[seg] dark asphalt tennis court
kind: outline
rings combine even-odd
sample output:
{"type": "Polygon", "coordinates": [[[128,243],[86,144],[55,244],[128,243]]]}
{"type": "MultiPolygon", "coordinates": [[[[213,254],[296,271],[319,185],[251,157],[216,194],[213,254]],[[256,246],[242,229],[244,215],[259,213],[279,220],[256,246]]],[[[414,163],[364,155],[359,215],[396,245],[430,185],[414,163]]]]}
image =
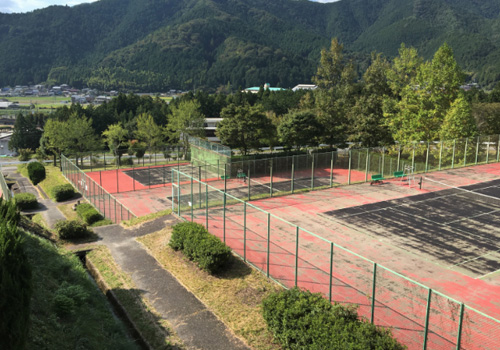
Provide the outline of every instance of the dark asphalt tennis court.
{"type": "MultiPolygon", "coordinates": [[[[366,233],[381,239],[389,240],[392,244],[427,258],[450,269],[460,271],[474,278],[484,277],[500,269],[500,179],[487,182],[407,197],[337,210],[324,212],[322,214],[358,231],[366,233]]],[[[424,189],[426,183],[424,178],[424,189]]]]}

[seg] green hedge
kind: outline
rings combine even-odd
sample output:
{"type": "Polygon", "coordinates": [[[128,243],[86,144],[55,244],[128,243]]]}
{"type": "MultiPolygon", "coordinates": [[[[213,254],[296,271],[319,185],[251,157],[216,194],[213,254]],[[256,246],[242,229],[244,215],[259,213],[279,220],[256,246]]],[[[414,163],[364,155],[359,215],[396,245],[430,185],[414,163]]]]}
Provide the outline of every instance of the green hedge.
{"type": "Polygon", "coordinates": [[[210,234],[202,225],[190,222],[185,222],[174,225],[171,239],[169,245],[175,250],[180,250],[191,260],[197,263],[200,268],[213,274],[221,270],[227,263],[231,256],[231,250],[222,242],[216,237],[210,234]]]}
{"type": "Polygon", "coordinates": [[[30,162],[27,167],[29,179],[35,186],[46,178],[46,172],[45,168],[43,164],[39,162],[30,162]]]}
{"type": "Polygon", "coordinates": [[[18,210],[14,201],[12,200],[7,201],[2,197],[0,197],[0,220],[1,222],[5,222],[14,226],[17,226],[20,221],[20,214],[18,210]]]}
{"type": "Polygon", "coordinates": [[[348,307],[337,304],[331,304],[320,294],[294,288],[281,292],[272,294],[263,301],[263,315],[269,329],[279,343],[286,349],[325,349],[380,350],[401,350],[406,348],[393,338],[390,330],[379,327],[365,321],[358,320],[356,307],[352,306],[348,307]]]}
{"type": "Polygon", "coordinates": [[[31,193],[19,193],[14,196],[14,201],[16,205],[19,210],[29,210],[38,208],[38,203],[37,199],[35,195],[31,193]]]}
{"type": "Polygon", "coordinates": [[[79,221],[75,220],[61,220],[56,223],[55,227],[58,235],[62,239],[76,239],[85,238],[89,237],[92,233],[87,227],[87,225],[79,221]]]}
{"type": "Polygon", "coordinates": [[[91,225],[103,219],[103,216],[90,204],[86,203],[82,203],[76,207],[76,211],[79,216],[83,220],[89,225],[91,225]]]}
{"type": "Polygon", "coordinates": [[[64,201],[73,198],[75,195],[75,191],[72,185],[70,184],[66,184],[62,185],[58,185],[53,187],[52,190],[52,197],[58,202],[64,201]]]}

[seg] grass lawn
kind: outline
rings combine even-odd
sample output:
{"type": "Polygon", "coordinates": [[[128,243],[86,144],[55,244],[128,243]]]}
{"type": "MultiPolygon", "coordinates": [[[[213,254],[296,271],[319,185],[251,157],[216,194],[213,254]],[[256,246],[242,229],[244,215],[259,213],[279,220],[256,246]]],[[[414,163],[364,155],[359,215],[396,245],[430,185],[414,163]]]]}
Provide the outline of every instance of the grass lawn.
{"type": "Polygon", "coordinates": [[[26,349],[49,349],[53,350],[80,349],[139,349],[133,340],[129,338],[124,325],[113,316],[105,298],[88,277],[87,273],[76,256],[63,250],[57,248],[47,241],[28,234],[23,234],[27,255],[32,267],[33,281],[34,286],[30,314],[31,322],[26,349]],[[55,296],[66,295],[71,301],[63,306],[55,296]]]}
{"type": "Polygon", "coordinates": [[[112,290],[131,318],[153,349],[177,349],[182,348],[182,343],[171,329],[167,322],[160,317],[154,309],[142,296],[142,292],[138,290],[129,276],[121,270],[112,257],[108,249],[103,246],[99,246],[87,254],[87,260],[96,267],[107,286],[112,290]]]}
{"type": "MultiPolygon", "coordinates": [[[[41,182],[39,184],[45,193],[52,198],[52,188],[58,185],[68,184],[68,181],[64,177],[58,167],[51,165],[45,164],[46,178],[41,182]]],[[[19,164],[18,167],[18,172],[25,177],[29,179],[28,175],[27,164],[19,164]]]]}
{"type": "Polygon", "coordinates": [[[160,231],[140,238],[137,240],[147,247],[150,252],[163,267],[171,273],[206,305],[238,336],[242,338],[254,349],[263,350],[280,349],[279,345],[273,343],[272,335],[268,333],[266,325],[261,313],[261,301],[272,292],[281,290],[280,286],[269,280],[259,272],[251,268],[238,258],[234,257],[231,264],[226,271],[217,276],[213,276],[199,269],[180,252],[173,251],[167,244],[171,235],[171,228],[168,227],[160,231]]]}

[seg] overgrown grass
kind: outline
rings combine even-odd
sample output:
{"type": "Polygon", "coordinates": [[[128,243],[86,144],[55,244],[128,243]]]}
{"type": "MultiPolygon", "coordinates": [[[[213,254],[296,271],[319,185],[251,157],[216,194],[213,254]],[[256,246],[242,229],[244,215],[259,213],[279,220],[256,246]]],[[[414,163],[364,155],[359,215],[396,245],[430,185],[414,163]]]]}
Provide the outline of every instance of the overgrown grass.
{"type": "Polygon", "coordinates": [[[161,211],[154,213],[153,213],[140,217],[133,218],[129,220],[123,221],[121,222],[123,226],[128,227],[134,226],[160,217],[169,215],[173,212],[172,211],[171,209],[168,209],[161,211]]]}
{"type": "Polygon", "coordinates": [[[108,249],[103,246],[99,246],[87,254],[87,258],[98,270],[105,283],[114,293],[120,302],[124,307],[141,334],[145,337],[150,346],[155,349],[175,349],[182,348],[180,341],[171,330],[167,322],[160,317],[154,309],[142,296],[141,291],[137,289],[135,285],[129,276],[121,270],[112,257],[108,249]]]}
{"type": "Polygon", "coordinates": [[[133,340],[129,339],[124,326],[114,318],[104,297],[88,277],[86,272],[77,257],[57,248],[46,241],[27,234],[23,234],[26,243],[25,247],[33,270],[33,279],[34,291],[31,307],[31,325],[26,349],[37,349],[65,350],[69,348],[78,349],[138,349],[133,340]],[[55,296],[64,293],[70,295],[70,301],[65,304],[64,314],[55,296]],[[73,298],[76,290],[78,297],[73,298]]]}
{"type": "Polygon", "coordinates": [[[141,243],[145,245],[161,265],[178,279],[220,318],[223,322],[229,326],[236,335],[244,339],[254,349],[263,350],[280,349],[280,346],[273,343],[271,334],[268,333],[261,311],[261,301],[271,293],[282,288],[266,278],[262,274],[248,266],[238,258],[233,257],[231,264],[226,270],[217,276],[213,276],[197,268],[195,264],[186,259],[181,252],[176,252],[167,245],[171,235],[171,228],[169,227],[157,232],[138,239],[141,243]]]}

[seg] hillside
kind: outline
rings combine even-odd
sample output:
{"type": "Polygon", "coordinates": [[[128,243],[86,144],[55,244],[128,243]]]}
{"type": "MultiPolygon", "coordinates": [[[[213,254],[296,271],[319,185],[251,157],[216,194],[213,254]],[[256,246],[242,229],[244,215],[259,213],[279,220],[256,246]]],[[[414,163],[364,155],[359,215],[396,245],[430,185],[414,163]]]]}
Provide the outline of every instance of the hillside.
{"type": "Polygon", "coordinates": [[[96,88],[160,91],[171,89],[216,88],[230,83],[233,87],[259,85],[267,82],[277,86],[290,87],[298,83],[308,82],[315,72],[321,48],[328,47],[332,37],[338,37],[353,56],[362,58],[375,49],[389,57],[394,56],[402,42],[417,47],[424,58],[429,58],[445,40],[453,47],[458,62],[481,84],[488,85],[500,80],[500,68],[497,64],[500,53],[500,33],[500,18],[500,0],[343,0],[334,3],[324,4],[301,0],[101,0],[96,2],[72,7],[54,6],[24,14],[0,14],[0,86],[41,82],[66,83],[76,86],[89,85],[96,88]]]}

